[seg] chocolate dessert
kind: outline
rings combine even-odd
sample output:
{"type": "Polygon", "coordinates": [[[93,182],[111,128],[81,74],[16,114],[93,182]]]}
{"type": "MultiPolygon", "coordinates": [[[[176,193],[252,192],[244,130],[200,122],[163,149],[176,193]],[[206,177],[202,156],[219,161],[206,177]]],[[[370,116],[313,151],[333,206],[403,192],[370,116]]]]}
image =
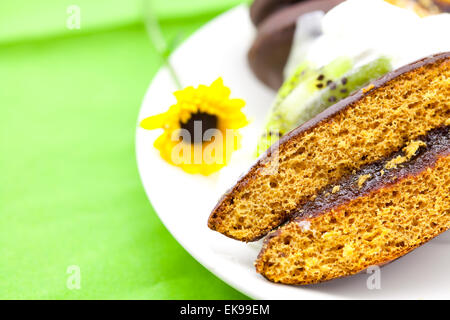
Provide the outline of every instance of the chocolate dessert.
{"type": "Polygon", "coordinates": [[[316,198],[299,207],[291,221],[268,236],[256,262],[256,270],[270,280],[290,284],[308,284],[320,282],[357,273],[371,266],[384,264],[402,256],[450,228],[450,125],[433,130],[404,146],[401,150],[381,161],[363,166],[360,170],[323,189],[316,198]]]}
{"type": "Polygon", "coordinates": [[[210,228],[232,238],[243,241],[256,241],[285,222],[297,216],[299,208],[316,199],[324,189],[334,187],[341,179],[360,170],[369,164],[381,161],[439,127],[449,125],[450,111],[450,53],[446,52],[428,57],[391,72],[350,96],[327,109],[311,120],[285,135],[262,156],[257,162],[219,202],[211,214],[208,223],[210,228]]]}

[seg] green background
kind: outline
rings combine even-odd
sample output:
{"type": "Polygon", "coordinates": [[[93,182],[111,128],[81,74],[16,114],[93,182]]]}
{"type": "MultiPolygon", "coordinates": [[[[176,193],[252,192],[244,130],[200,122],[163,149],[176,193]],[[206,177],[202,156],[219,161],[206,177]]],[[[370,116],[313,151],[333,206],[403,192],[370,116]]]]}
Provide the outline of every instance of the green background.
{"type": "MultiPolygon", "coordinates": [[[[193,259],[173,238],[158,219],[143,190],[136,167],[134,141],[137,116],[145,91],[161,63],[154,47],[147,37],[142,17],[140,1],[74,0],[5,0],[0,2],[0,299],[241,299],[245,297],[218,279],[193,259]],[[81,30],[66,29],[67,7],[73,3],[81,7],[81,30]],[[69,290],[66,285],[69,265],[78,265],[81,271],[81,290],[69,290]]],[[[243,1],[239,0],[154,0],[154,6],[166,38],[171,39],[181,32],[187,36],[217,15],[243,1]]]]}

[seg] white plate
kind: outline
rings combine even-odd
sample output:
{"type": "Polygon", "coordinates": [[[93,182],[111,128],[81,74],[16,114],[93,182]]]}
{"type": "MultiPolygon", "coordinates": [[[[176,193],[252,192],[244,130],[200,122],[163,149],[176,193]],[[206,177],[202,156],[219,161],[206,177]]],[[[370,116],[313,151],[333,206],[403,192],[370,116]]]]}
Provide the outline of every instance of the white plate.
{"type": "MultiPolygon", "coordinates": [[[[265,113],[275,95],[255,79],[247,65],[246,53],[254,35],[254,29],[249,20],[247,7],[240,6],[222,15],[201,29],[176,50],[171,59],[184,85],[209,84],[219,76],[223,77],[225,84],[231,88],[233,96],[245,99],[247,103],[246,112],[253,121],[244,134],[246,138],[243,149],[234,154],[232,163],[218,174],[208,177],[187,174],[161,160],[158,153],[153,147],[153,141],[162,132],[137,129],[136,142],[137,162],[145,190],[158,215],[172,234],[187,251],[204,266],[231,286],[255,299],[372,299],[376,298],[391,299],[429,299],[450,298],[450,255],[449,250],[450,234],[446,233],[397,261],[381,268],[381,290],[369,290],[366,283],[371,274],[365,273],[312,286],[298,287],[271,283],[256,273],[253,264],[262,242],[246,244],[228,238],[207,228],[207,217],[221,195],[250,164],[255,140],[252,135],[261,126],[265,113]]],[[[138,120],[164,111],[175,102],[172,92],[176,89],[167,71],[162,68],[153,81],[145,97],[138,120]]]]}

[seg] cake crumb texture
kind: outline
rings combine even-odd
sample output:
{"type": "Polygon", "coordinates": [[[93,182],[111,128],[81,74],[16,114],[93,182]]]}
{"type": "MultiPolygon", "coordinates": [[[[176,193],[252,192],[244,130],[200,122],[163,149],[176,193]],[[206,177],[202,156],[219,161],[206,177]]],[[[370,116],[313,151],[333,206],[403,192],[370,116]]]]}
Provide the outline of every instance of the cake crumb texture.
{"type": "Polygon", "coordinates": [[[442,58],[403,73],[380,86],[376,86],[368,93],[335,114],[310,128],[292,136],[280,144],[278,157],[266,157],[256,166],[225,196],[212,213],[208,222],[209,227],[230,237],[243,241],[255,241],[290,218],[301,205],[314,199],[319,191],[326,186],[334,184],[342,177],[357,170],[362,166],[382,159],[403,146],[409,141],[413,141],[430,130],[448,123],[450,116],[450,60],[448,54],[442,58]],[[273,174],[262,174],[263,169],[274,166],[278,168],[273,174]]]}
{"type": "Polygon", "coordinates": [[[358,180],[358,187],[361,188],[364,184],[366,181],[370,179],[372,175],[370,174],[364,174],[366,175],[361,175],[358,180]]]}
{"type": "Polygon", "coordinates": [[[388,169],[396,168],[397,166],[398,165],[406,162],[412,158],[420,147],[422,146],[426,147],[426,143],[422,141],[418,140],[414,141],[412,141],[402,150],[406,153],[402,156],[399,156],[386,163],[385,168],[388,169]]]}
{"type": "Polygon", "coordinates": [[[337,192],[339,192],[340,188],[340,186],[334,186],[332,190],[332,192],[333,194],[337,192]]]}
{"type": "Polygon", "coordinates": [[[403,255],[450,228],[450,155],[440,156],[434,166],[400,180],[396,184],[377,190],[355,199],[344,205],[336,207],[321,215],[308,219],[309,229],[300,231],[299,223],[290,223],[281,228],[268,238],[256,263],[256,270],[271,281],[292,284],[308,284],[320,282],[357,273],[366,269],[370,266],[386,263],[403,255]]]}

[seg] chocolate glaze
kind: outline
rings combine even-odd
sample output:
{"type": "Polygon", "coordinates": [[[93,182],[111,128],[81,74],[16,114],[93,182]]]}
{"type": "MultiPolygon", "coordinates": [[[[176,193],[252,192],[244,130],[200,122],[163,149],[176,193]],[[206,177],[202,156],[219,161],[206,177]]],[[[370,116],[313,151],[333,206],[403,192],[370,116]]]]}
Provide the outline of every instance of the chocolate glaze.
{"type": "Polygon", "coordinates": [[[450,2],[443,0],[433,0],[433,3],[443,12],[450,12],[450,2]]]}
{"type": "Polygon", "coordinates": [[[298,2],[302,2],[306,0],[254,0],[250,8],[250,16],[252,21],[255,26],[257,26],[266,18],[270,15],[278,10],[286,7],[298,2]]]}
{"type": "MultiPolygon", "coordinates": [[[[291,139],[297,139],[308,133],[315,128],[331,120],[336,115],[350,107],[364,97],[369,95],[374,91],[382,87],[397,77],[412,71],[416,69],[427,65],[431,65],[438,62],[450,59],[450,51],[429,56],[390,72],[384,76],[372,82],[373,87],[369,91],[359,90],[351,95],[328,108],[307,122],[286,134],[257,159],[254,165],[250,167],[248,171],[239,178],[237,183],[224,194],[219,200],[212,212],[208,220],[208,227],[215,231],[215,217],[221,214],[222,208],[233,202],[234,196],[246,188],[248,183],[257,176],[259,171],[264,167],[264,165],[270,162],[273,154],[277,151],[282,152],[283,148],[286,148],[291,139]]],[[[266,234],[262,234],[259,238],[249,239],[246,241],[257,241],[266,234]]]]}
{"type": "MultiPolygon", "coordinates": [[[[425,142],[427,147],[420,147],[409,161],[399,165],[395,168],[389,170],[384,167],[386,163],[400,155],[405,155],[402,151],[396,152],[382,160],[362,167],[358,172],[343,178],[336,184],[328,186],[321,191],[315,200],[309,202],[299,208],[296,215],[290,221],[290,223],[296,223],[325,214],[331,210],[347,203],[359,197],[396,183],[411,176],[415,176],[428,169],[434,167],[438,159],[450,155],[450,126],[445,126],[428,131],[427,134],[417,139],[425,142]],[[362,188],[358,188],[358,177],[367,174],[371,174],[372,178],[365,183],[362,188]],[[340,191],[332,194],[331,191],[335,185],[340,185],[340,191]],[[384,174],[381,174],[381,170],[384,170],[384,174]]],[[[283,233],[283,229],[279,228],[268,235],[264,240],[263,246],[257,257],[257,261],[261,260],[269,246],[270,241],[283,233]]],[[[379,262],[377,266],[383,266],[399,258],[412,251],[416,246],[410,248],[399,256],[390,258],[379,262]]]]}
{"type": "MultiPolygon", "coordinates": [[[[291,5],[281,9],[273,13],[262,22],[258,27],[258,33],[249,51],[248,56],[249,65],[258,79],[270,87],[276,90],[283,84],[283,70],[289,55],[296,27],[297,18],[304,14],[317,10],[329,11],[332,8],[344,0],[317,0],[301,1],[298,3],[292,4],[299,1],[279,1],[283,4],[291,3],[291,5]]],[[[260,2],[255,0],[254,7],[260,2]]]]}
{"type": "Polygon", "coordinates": [[[363,166],[356,172],[340,179],[338,183],[328,186],[321,190],[315,199],[306,203],[298,209],[292,219],[298,221],[318,216],[331,209],[339,206],[368,193],[386,186],[393,184],[406,177],[412,175],[416,175],[429,167],[433,167],[439,157],[450,155],[450,126],[446,126],[431,130],[428,134],[415,139],[425,142],[427,146],[421,146],[412,158],[392,169],[386,169],[385,166],[389,161],[397,157],[406,154],[402,150],[398,151],[379,161],[363,166]],[[370,174],[370,178],[360,187],[358,184],[359,177],[370,174]],[[340,190],[334,193],[332,191],[335,186],[339,186],[340,190]]]}

